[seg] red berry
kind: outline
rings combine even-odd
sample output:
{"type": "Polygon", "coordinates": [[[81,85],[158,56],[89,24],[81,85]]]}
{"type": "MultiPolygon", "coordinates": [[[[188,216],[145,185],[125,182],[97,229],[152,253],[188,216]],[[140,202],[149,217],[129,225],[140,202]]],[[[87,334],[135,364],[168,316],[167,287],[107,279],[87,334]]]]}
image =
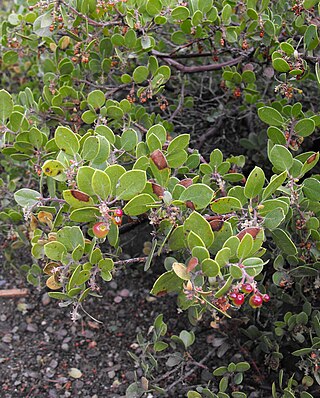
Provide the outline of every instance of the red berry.
{"type": "Polygon", "coordinates": [[[115,216],[122,217],[123,216],[123,212],[122,209],[118,208],[114,210],[114,212],[115,216]]]}
{"type": "Polygon", "coordinates": [[[257,294],[255,294],[251,296],[249,300],[249,303],[252,308],[258,308],[262,306],[263,302],[262,296],[257,294]]]}
{"type": "Polygon", "coordinates": [[[263,301],[267,303],[268,302],[270,301],[270,296],[267,294],[266,294],[262,295],[262,297],[263,301]]]}
{"type": "Polygon", "coordinates": [[[235,300],[234,298],[234,304],[238,306],[241,306],[244,302],[245,298],[244,294],[239,293],[236,296],[235,300]]]}
{"type": "Polygon", "coordinates": [[[94,225],[92,229],[94,234],[97,238],[105,238],[106,236],[109,232],[109,227],[106,223],[102,222],[99,222],[95,224],[94,225]]]}
{"type": "Polygon", "coordinates": [[[229,294],[229,298],[233,301],[237,298],[237,293],[236,292],[232,292],[229,294]]]}
{"type": "Polygon", "coordinates": [[[253,288],[251,284],[249,283],[244,283],[243,285],[242,283],[241,290],[245,293],[251,293],[253,290],[253,288]]]}

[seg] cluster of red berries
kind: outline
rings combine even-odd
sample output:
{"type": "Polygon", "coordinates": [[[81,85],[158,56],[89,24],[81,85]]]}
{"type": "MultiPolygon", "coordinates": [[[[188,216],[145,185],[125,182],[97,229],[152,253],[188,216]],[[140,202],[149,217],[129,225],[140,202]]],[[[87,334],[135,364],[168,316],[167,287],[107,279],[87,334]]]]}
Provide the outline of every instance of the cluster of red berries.
{"type": "Polygon", "coordinates": [[[239,290],[234,290],[229,293],[229,298],[235,305],[240,307],[245,301],[245,294],[248,294],[253,293],[250,298],[249,301],[249,305],[253,308],[260,308],[264,302],[266,303],[270,301],[270,296],[267,294],[262,294],[258,291],[254,291],[254,290],[253,286],[249,283],[244,283],[241,287],[241,292],[237,291],[239,290]]]}

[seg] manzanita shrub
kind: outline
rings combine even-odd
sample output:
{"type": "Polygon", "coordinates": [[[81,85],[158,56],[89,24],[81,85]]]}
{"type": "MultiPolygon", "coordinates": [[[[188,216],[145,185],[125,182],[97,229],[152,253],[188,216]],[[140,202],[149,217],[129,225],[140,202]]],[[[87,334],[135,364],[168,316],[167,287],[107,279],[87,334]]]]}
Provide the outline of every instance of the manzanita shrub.
{"type": "MultiPolygon", "coordinates": [[[[241,307],[280,312],[267,336],[258,323],[245,330],[250,350],[265,354],[271,369],[278,370],[283,357],[281,345],[300,358],[299,366],[308,378],[301,383],[290,378],[285,388],[282,375],[278,387],[274,384],[271,395],[276,398],[280,388],[285,397],[313,397],[306,389],[319,382],[320,317],[319,312],[319,251],[320,177],[316,170],[320,154],[312,148],[320,123],[320,116],[308,95],[319,84],[318,47],[319,4],[317,0],[287,1],[249,0],[245,2],[202,0],[179,2],[173,0],[81,1],[17,1],[13,2],[1,25],[1,83],[5,88],[0,91],[1,168],[4,176],[1,181],[1,218],[5,234],[21,241],[30,240],[34,264],[28,269],[28,281],[36,285],[45,277],[50,296],[69,306],[74,321],[81,316],[82,303],[88,295],[96,295],[102,282],[110,282],[118,265],[145,263],[146,271],[158,257],[164,264],[163,273],[154,283],[151,294],[158,296],[176,292],[178,307],[187,312],[193,326],[207,310],[217,319],[233,317],[241,307]],[[261,137],[267,132],[267,163],[251,167],[244,175],[245,156],[225,156],[218,147],[201,154],[190,142],[190,133],[179,134],[174,123],[193,103],[192,93],[187,90],[205,72],[213,73],[217,91],[222,90],[228,101],[242,101],[237,110],[250,116],[257,112],[261,137]],[[123,260],[119,230],[126,224],[137,224],[146,217],[154,229],[149,256],[123,260]],[[22,208],[27,230],[21,224],[21,213],[11,200],[14,189],[14,200],[22,208]],[[282,303],[291,304],[297,313],[281,311],[282,303]],[[167,87],[177,91],[172,95],[167,87]]],[[[249,365],[244,361],[215,369],[214,376],[222,377],[218,390],[200,389],[187,393],[191,397],[246,397],[238,388],[249,365]]],[[[161,330],[150,345],[155,353],[167,348],[168,344],[157,340],[167,332],[161,317],[153,326],[161,330]]],[[[184,330],[176,342],[195,337],[184,330]]],[[[248,147],[250,136],[242,141],[248,147]]]]}

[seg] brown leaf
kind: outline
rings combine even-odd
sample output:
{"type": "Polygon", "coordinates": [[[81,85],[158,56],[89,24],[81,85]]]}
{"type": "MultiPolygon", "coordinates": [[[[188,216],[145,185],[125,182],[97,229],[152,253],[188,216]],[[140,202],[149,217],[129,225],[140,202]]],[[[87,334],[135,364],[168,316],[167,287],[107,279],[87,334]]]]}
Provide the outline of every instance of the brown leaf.
{"type": "Polygon", "coordinates": [[[54,262],[50,262],[46,264],[43,270],[44,273],[48,275],[52,275],[52,270],[55,268],[60,266],[60,264],[54,262]]]}
{"type": "Polygon", "coordinates": [[[157,195],[159,197],[163,197],[164,192],[164,188],[159,185],[159,184],[153,182],[151,183],[152,185],[152,189],[155,195],[157,195]]]}
{"type": "Polygon", "coordinates": [[[308,163],[306,164],[309,164],[313,162],[316,158],[318,154],[319,153],[315,153],[309,157],[308,158],[306,162],[308,163]]]}
{"type": "Polygon", "coordinates": [[[195,210],[195,207],[192,201],[186,201],[186,206],[191,209],[194,210],[195,210]]]}
{"type": "Polygon", "coordinates": [[[222,217],[220,216],[211,216],[209,222],[211,227],[213,231],[218,231],[223,227],[224,221],[222,217]]]}
{"type": "Polygon", "coordinates": [[[56,281],[55,276],[56,275],[52,275],[47,279],[46,283],[47,287],[52,290],[57,290],[61,288],[61,284],[56,281]]]}
{"type": "Polygon", "coordinates": [[[159,170],[162,170],[168,167],[168,164],[166,159],[164,155],[161,150],[157,149],[150,155],[151,158],[154,163],[159,170]]]}
{"type": "Polygon", "coordinates": [[[44,211],[40,211],[37,216],[38,216],[38,220],[42,223],[46,224],[46,225],[50,226],[52,225],[53,215],[52,213],[44,211]]]}
{"type": "Polygon", "coordinates": [[[182,180],[177,184],[179,184],[185,187],[186,188],[193,184],[193,180],[190,178],[186,178],[182,180]]]}
{"type": "Polygon", "coordinates": [[[85,202],[89,202],[90,198],[90,196],[80,191],[76,190],[71,190],[71,193],[74,198],[81,201],[85,202]]]}
{"type": "Polygon", "coordinates": [[[237,235],[238,239],[239,237],[240,242],[247,233],[250,234],[254,240],[260,231],[262,229],[258,227],[250,227],[240,231],[237,235]]]}
{"type": "Polygon", "coordinates": [[[189,261],[187,267],[187,271],[188,273],[192,271],[198,264],[199,263],[198,258],[194,257],[192,257],[189,261]]]}

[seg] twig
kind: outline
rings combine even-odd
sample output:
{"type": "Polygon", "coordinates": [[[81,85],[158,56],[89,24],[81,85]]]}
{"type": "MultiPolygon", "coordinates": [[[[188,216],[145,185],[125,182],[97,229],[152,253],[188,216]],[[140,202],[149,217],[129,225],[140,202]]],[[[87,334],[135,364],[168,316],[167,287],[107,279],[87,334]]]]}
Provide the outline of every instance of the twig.
{"type": "Polygon", "coordinates": [[[232,66],[238,64],[245,59],[244,55],[221,63],[205,65],[190,66],[186,66],[171,58],[169,54],[161,53],[153,49],[152,54],[162,59],[166,63],[171,66],[184,73],[195,73],[215,70],[219,70],[227,66],[232,66]]]}
{"type": "Polygon", "coordinates": [[[170,123],[178,114],[181,110],[183,106],[184,100],[185,86],[185,82],[183,81],[181,88],[180,97],[179,102],[177,107],[170,117],[169,120],[170,123]]]}
{"type": "Polygon", "coordinates": [[[29,295],[29,290],[27,289],[18,289],[16,288],[14,289],[0,290],[0,297],[6,298],[25,297],[29,295]]]}
{"type": "Polygon", "coordinates": [[[100,27],[112,26],[116,25],[120,25],[123,23],[120,21],[115,20],[113,21],[99,22],[92,19],[88,17],[80,12],[63,0],[60,0],[60,3],[67,7],[68,9],[81,18],[87,21],[88,24],[93,26],[100,27]]]}
{"type": "Polygon", "coordinates": [[[147,261],[148,257],[147,255],[146,257],[142,257],[132,258],[125,260],[121,260],[114,262],[114,265],[130,265],[136,263],[143,263],[147,261]]]}
{"type": "Polygon", "coordinates": [[[198,369],[199,365],[201,365],[207,361],[215,351],[215,349],[209,351],[207,355],[200,361],[189,371],[183,376],[181,377],[170,385],[167,389],[166,391],[170,391],[173,387],[187,378],[192,374],[198,369]]]}

